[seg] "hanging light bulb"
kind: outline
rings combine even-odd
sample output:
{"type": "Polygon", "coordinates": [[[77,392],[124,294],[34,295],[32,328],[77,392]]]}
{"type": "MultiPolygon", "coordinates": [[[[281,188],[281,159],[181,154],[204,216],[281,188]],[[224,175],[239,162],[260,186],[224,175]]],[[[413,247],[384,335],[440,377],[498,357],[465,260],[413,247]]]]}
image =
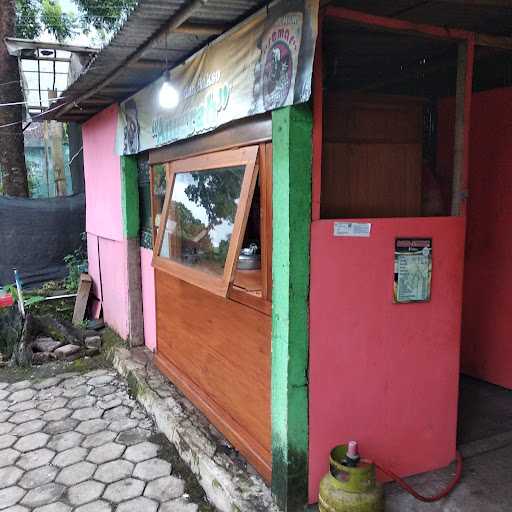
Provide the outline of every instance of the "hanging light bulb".
{"type": "Polygon", "coordinates": [[[162,108],[167,109],[171,109],[175,108],[178,104],[180,99],[179,94],[175,87],[171,84],[169,80],[165,80],[162,85],[159,92],[159,103],[162,108]]]}

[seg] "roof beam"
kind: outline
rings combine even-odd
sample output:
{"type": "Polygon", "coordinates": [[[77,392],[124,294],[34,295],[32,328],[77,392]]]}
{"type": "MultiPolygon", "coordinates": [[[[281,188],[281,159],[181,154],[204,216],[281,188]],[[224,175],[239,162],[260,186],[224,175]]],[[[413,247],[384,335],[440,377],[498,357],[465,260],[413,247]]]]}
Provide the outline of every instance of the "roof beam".
{"type": "Polygon", "coordinates": [[[497,36],[486,34],[482,34],[478,33],[475,37],[475,46],[483,46],[495,48],[505,50],[512,50],[512,38],[504,36],[497,36]]]}
{"type": "Polygon", "coordinates": [[[88,91],[75,98],[73,102],[69,103],[64,103],[61,108],[57,111],[56,117],[59,118],[72,109],[75,104],[79,104],[82,100],[90,98],[106,88],[123,73],[124,69],[142,59],[147,51],[150,50],[154,42],[168,32],[176,29],[184,24],[195,12],[206,4],[209,0],[192,0],[174,13],[160,29],[116,68],[106,79],[102,80],[88,91]]]}
{"type": "Polygon", "coordinates": [[[227,26],[217,25],[212,25],[192,23],[185,23],[173,30],[173,32],[178,33],[183,33],[195,35],[208,36],[213,36],[221,34],[227,30],[227,26]]]}

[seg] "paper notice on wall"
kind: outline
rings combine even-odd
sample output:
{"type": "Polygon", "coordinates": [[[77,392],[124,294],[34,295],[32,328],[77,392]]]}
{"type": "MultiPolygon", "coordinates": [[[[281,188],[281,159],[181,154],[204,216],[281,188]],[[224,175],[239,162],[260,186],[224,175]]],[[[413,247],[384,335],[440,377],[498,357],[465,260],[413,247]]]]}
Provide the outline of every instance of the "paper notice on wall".
{"type": "Polygon", "coordinates": [[[334,222],[334,233],[333,233],[335,237],[370,237],[371,229],[371,223],[343,222],[334,222]]]}
{"type": "Polygon", "coordinates": [[[431,287],[432,259],[432,239],[396,239],[395,244],[395,281],[394,298],[396,303],[419,302],[430,301],[431,287]]]}

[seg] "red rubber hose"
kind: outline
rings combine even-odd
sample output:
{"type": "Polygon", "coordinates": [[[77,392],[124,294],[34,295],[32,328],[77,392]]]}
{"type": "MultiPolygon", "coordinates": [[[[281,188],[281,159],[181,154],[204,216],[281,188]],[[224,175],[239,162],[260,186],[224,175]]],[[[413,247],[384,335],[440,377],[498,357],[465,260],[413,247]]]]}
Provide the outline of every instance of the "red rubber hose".
{"type": "Polygon", "coordinates": [[[463,465],[462,458],[458,450],[456,453],[456,475],[446,489],[434,496],[424,496],[415,491],[413,488],[397,475],[390,471],[375,463],[376,467],[395,481],[401,487],[415,498],[420,501],[429,503],[438,501],[450,494],[459,482],[461,478],[463,465]]]}

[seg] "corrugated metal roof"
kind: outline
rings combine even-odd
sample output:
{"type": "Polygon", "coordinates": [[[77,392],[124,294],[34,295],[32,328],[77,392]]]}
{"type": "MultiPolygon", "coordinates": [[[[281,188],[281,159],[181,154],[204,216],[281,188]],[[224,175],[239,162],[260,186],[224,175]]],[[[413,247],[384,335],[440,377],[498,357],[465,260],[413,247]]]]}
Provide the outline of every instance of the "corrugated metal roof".
{"type": "MultiPolygon", "coordinates": [[[[101,92],[78,105],[59,117],[60,120],[83,121],[109,104],[127,97],[159,77],[167,61],[168,68],[176,66],[215,37],[204,31],[209,27],[219,34],[249,15],[267,2],[259,0],[210,0],[187,20],[188,28],[169,33],[153,44],[139,63],[129,66],[101,92]],[[195,25],[197,31],[190,30],[195,25]]],[[[460,28],[486,34],[512,36],[512,9],[496,2],[449,0],[432,1],[418,0],[333,0],[325,3],[375,14],[445,27],[460,28]]],[[[186,6],[190,0],[140,0],[125,22],[109,42],[90,62],[82,74],[65,92],[64,96],[77,98],[111,75],[113,71],[156,34],[168,23],[170,18],[186,6]]],[[[46,118],[56,117],[59,111],[47,113],[46,118]]]]}
{"type": "MultiPolygon", "coordinates": [[[[162,73],[166,65],[170,67],[176,66],[215,37],[214,33],[220,34],[262,6],[262,0],[211,0],[200,8],[187,20],[185,28],[169,33],[152,44],[140,62],[128,68],[118,77],[97,95],[78,105],[59,117],[60,120],[84,121],[109,104],[123,99],[157,79],[162,73]],[[212,32],[207,33],[210,27],[212,32]]],[[[63,96],[75,98],[88,91],[114,72],[114,70],[163,28],[172,16],[189,3],[187,0],[140,0],[119,30],[113,36],[107,45],[93,57],[77,80],[64,92],[63,96]]],[[[46,118],[56,118],[60,113],[56,110],[45,115],[46,118]]],[[[69,100],[64,100],[57,105],[69,100]]]]}

